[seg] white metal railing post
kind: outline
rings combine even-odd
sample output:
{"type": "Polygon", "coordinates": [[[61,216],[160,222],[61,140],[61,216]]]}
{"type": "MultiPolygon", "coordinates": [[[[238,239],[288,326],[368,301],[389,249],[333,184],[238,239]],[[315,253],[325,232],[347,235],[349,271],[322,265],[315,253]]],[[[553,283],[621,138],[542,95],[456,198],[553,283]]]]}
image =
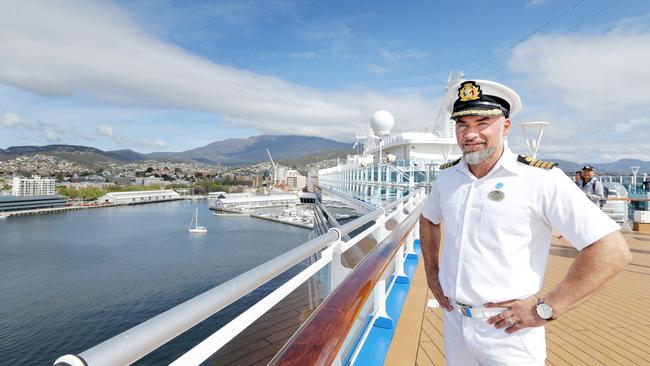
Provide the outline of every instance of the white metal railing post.
{"type": "Polygon", "coordinates": [[[333,243],[331,247],[332,249],[332,258],[330,266],[329,293],[330,293],[341,284],[346,277],[352,272],[352,269],[345,267],[342,262],[342,239],[341,241],[342,236],[340,230],[337,228],[332,228],[328,231],[334,231],[338,233],[338,240],[333,243]]]}
{"type": "Polygon", "coordinates": [[[386,228],[385,226],[386,222],[386,215],[385,210],[382,215],[379,216],[376,220],[377,226],[376,230],[372,233],[372,235],[375,239],[377,243],[381,243],[389,234],[390,233],[386,228]]]}
{"type": "Polygon", "coordinates": [[[405,261],[404,254],[405,244],[401,244],[395,256],[395,270],[394,274],[395,278],[395,283],[402,283],[406,284],[410,282],[404,268],[405,261]]]}
{"type": "Polygon", "coordinates": [[[392,329],[394,325],[392,319],[388,315],[386,311],[386,283],[385,279],[381,279],[375,286],[374,291],[374,306],[373,315],[375,319],[373,325],[383,328],[388,329],[392,329]]]}
{"type": "Polygon", "coordinates": [[[414,242],[416,239],[416,233],[418,233],[419,229],[419,219],[414,228],[410,233],[407,239],[406,248],[406,258],[417,258],[417,253],[415,250],[414,246],[414,242]]]}
{"type": "Polygon", "coordinates": [[[401,201],[395,209],[396,211],[395,217],[394,215],[393,219],[395,220],[397,224],[401,223],[403,220],[403,219],[408,215],[404,213],[405,206],[403,200],[402,203],[401,201]]]}

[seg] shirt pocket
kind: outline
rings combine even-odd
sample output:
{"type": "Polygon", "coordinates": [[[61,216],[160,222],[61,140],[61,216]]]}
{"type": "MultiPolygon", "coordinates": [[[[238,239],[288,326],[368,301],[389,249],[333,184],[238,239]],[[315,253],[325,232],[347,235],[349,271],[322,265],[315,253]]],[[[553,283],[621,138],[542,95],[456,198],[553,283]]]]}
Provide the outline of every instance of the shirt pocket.
{"type": "Polygon", "coordinates": [[[488,250],[509,253],[516,253],[524,250],[528,250],[532,237],[532,226],[531,213],[524,208],[518,207],[500,207],[496,205],[487,204],[482,207],[480,217],[478,242],[488,250]]]}

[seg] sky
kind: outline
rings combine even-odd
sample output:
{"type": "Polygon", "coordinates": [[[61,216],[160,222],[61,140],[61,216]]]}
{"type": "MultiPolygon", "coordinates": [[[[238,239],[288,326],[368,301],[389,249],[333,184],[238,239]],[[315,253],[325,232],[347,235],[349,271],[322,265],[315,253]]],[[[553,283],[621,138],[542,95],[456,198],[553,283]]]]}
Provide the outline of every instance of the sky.
{"type": "Polygon", "coordinates": [[[317,1],[253,0],[198,1],[166,0],[91,1],[87,0],[0,1],[0,148],[19,145],[76,144],[108,150],[129,149],[141,152],[186,150],[224,139],[267,134],[298,134],[353,142],[355,130],[367,130],[373,111],[388,110],[395,116],[395,132],[432,130],[448,75],[462,71],[467,79],[492,79],[516,89],[523,101],[523,111],[514,117],[509,142],[514,151],[527,153],[520,122],[548,121],[537,156],[576,161],[607,162],[625,158],[650,159],[650,1],[614,0],[317,1]]]}

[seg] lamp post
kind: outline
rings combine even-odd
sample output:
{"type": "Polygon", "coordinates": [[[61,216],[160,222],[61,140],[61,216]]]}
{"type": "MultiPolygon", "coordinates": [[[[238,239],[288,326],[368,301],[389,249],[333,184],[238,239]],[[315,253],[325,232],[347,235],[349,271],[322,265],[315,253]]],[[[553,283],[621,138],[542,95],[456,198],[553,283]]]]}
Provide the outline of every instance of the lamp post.
{"type": "Polygon", "coordinates": [[[537,158],[536,157],[543,134],[544,128],[550,124],[549,122],[541,121],[535,121],[531,122],[526,122],[519,125],[522,129],[527,146],[530,153],[533,158],[537,158]],[[527,136],[527,130],[531,130],[531,134],[534,133],[535,128],[537,128],[537,138],[527,136]]]}
{"type": "Polygon", "coordinates": [[[637,174],[640,168],[640,166],[633,166],[629,167],[631,168],[633,174],[632,179],[632,190],[636,191],[637,179],[637,174]]]}

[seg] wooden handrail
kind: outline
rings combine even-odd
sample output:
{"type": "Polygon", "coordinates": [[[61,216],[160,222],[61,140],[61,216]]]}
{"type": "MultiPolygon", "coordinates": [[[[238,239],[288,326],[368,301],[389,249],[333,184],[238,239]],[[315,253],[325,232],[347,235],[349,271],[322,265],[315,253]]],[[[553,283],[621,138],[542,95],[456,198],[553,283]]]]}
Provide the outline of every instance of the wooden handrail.
{"type": "Polygon", "coordinates": [[[401,245],[414,227],[420,215],[422,202],[404,222],[399,229],[393,232],[370,253],[341,284],[314,312],[311,316],[285,345],[269,364],[277,366],[331,365],[337,356],[346,338],[368,298],[370,297],[376,284],[381,280],[382,276],[401,245]]]}
{"type": "Polygon", "coordinates": [[[641,202],[649,202],[650,200],[650,198],[634,198],[616,197],[608,197],[607,201],[622,201],[641,202]]]}

